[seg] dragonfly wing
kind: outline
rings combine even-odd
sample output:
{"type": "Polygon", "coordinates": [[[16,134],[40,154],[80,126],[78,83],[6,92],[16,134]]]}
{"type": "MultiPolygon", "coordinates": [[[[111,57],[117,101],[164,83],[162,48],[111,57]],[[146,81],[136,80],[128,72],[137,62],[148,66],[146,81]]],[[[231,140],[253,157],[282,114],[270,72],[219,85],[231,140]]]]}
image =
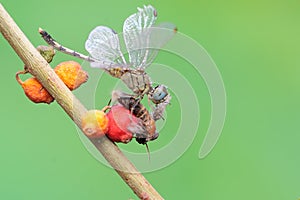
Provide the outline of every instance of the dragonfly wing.
{"type": "Polygon", "coordinates": [[[157,55],[160,49],[175,35],[177,31],[177,27],[174,24],[165,22],[153,27],[149,28],[149,33],[147,45],[145,48],[147,49],[147,54],[142,61],[140,65],[140,69],[144,69],[150,65],[153,61],[157,55]]]}
{"type": "Polygon", "coordinates": [[[116,32],[112,29],[108,27],[104,26],[99,26],[94,29],[90,33],[86,42],[85,45],[86,50],[89,52],[90,56],[100,62],[95,62],[91,63],[91,67],[106,68],[118,66],[125,66],[126,62],[124,57],[120,49],[120,44],[118,36],[116,32]]]}
{"type": "Polygon", "coordinates": [[[155,22],[157,18],[157,14],[155,8],[150,5],[146,6],[142,7],[144,8],[138,8],[138,12],[128,17],[125,21],[123,27],[124,40],[126,45],[127,50],[129,54],[129,60],[133,67],[139,67],[142,63],[144,59],[147,55],[147,49],[145,49],[147,46],[147,42],[149,37],[148,28],[150,28],[155,22]]]}
{"type": "Polygon", "coordinates": [[[139,119],[140,120],[136,123],[130,123],[132,124],[128,125],[127,130],[131,132],[132,133],[134,138],[143,139],[143,138],[145,139],[149,137],[149,133],[147,132],[146,128],[143,124],[141,120],[139,119]]]}

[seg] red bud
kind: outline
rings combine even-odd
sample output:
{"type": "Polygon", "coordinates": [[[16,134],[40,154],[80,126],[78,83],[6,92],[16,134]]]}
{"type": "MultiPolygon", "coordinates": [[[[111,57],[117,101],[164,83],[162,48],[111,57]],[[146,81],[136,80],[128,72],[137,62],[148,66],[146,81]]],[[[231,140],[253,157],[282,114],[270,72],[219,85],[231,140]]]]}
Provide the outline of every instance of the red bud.
{"type": "Polygon", "coordinates": [[[139,119],[132,115],[129,110],[120,105],[114,105],[107,114],[108,120],[109,118],[109,123],[107,135],[112,141],[117,142],[127,143],[131,141],[133,135],[128,129],[129,126],[133,127],[136,126],[139,119]]]}

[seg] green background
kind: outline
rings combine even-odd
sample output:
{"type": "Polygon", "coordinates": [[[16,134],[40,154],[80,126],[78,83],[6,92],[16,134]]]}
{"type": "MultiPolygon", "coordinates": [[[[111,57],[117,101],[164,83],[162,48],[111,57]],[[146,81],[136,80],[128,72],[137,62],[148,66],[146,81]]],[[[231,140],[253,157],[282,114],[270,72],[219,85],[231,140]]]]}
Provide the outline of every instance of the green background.
{"type": "MultiPolygon", "coordinates": [[[[144,174],[165,199],[245,200],[262,199],[282,200],[297,199],[300,195],[300,144],[299,124],[300,114],[300,95],[299,91],[300,81],[300,5],[299,1],[211,1],[168,1],[150,1],[159,13],[159,21],[171,21],[177,25],[180,31],[194,39],[206,49],[217,65],[223,78],[227,95],[227,116],[223,132],[214,150],[203,160],[198,160],[198,153],[210,116],[208,91],[199,94],[201,113],[201,119],[198,134],[189,149],[173,164],[160,170],[144,174]]],[[[137,199],[133,193],[113,170],[99,163],[83,146],[76,132],[76,128],[70,119],[56,103],[49,105],[36,105],[28,100],[14,78],[15,72],[22,69],[23,64],[5,40],[0,36],[1,101],[0,178],[0,199],[79,199],[137,199]]],[[[54,35],[56,39],[79,51],[85,52],[84,43],[90,30],[98,25],[107,25],[121,31],[123,20],[136,11],[136,7],[149,3],[149,1],[77,1],[30,1],[3,0],[2,3],[34,45],[44,44],[37,32],[38,27],[43,27],[54,35]]],[[[174,136],[166,131],[150,146],[154,148],[166,143],[174,136]]],[[[131,142],[128,146],[119,146],[144,152],[144,147],[131,142]]],[[[52,65],[72,58],[58,53],[52,65]]],[[[188,75],[186,63],[174,63],[182,73],[188,75]]],[[[205,83],[190,80],[194,87],[205,91],[205,83]]],[[[173,59],[163,53],[157,59],[173,59]]],[[[105,106],[106,98],[98,102],[100,107],[105,106]]],[[[172,111],[172,107],[167,109],[170,116],[172,111]]],[[[167,129],[173,126],[169,123],[167,129]]],[[[173,109],[177,109],[176,102],[173,109]]]]}

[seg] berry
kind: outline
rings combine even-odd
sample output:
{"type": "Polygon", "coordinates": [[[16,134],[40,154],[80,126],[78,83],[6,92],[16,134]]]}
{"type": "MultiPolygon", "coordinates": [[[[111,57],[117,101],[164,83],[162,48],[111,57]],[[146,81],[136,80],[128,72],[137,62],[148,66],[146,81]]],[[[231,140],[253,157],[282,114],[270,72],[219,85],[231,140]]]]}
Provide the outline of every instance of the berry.
{"type": "Polygon", "coordinates": [[[18,81],[21,85],[27,97],[32,101],[36,103],[45,103],[49,104],[55,100],[41,84],[36,78],[30,78],[23,82],[19,79],[18,81]]]}
{"type": "Polygon", "coordinates": [[[109,138],[114,142],[118,142],[127,143],[131,141],[133,136],[132,132],[128,131],[130,127],[138,126],[139,119],[132,115],[130,111],[124,107],[120,105],[113,105],[107,115],[109,122],[108,131],[106,135],[109,138]]]}
{"type": "Polygon", "coordinates": [[[89,110],[84,116],[81,121],[82,125],[82,129],[86,136],[90,138],[99,138],[105,135],[105,134],[108,130],[109,119],[108,118],[104,112],[103,110],[89,110]]]}
{"type": "Polygon", "coordinates": [[[65,61],[67,62],[63,62],[56,66],[54,70],[59,77],[71,91],[77,88],[82,84],[88,80],[88,76],[87,72],[85,72],[77,62],[71,61],[65,61]]]}
{"type": "MultiPolygon", "coordinates": [[[[81,69],[81,67],[77,62],[71,61],[61,62],[54,70],[59,77],[66,85],[70,90],[73,90],[77,88],[82,84],[88,80],[88,73],[81,69]]],[[[53,98],[49,93],[41,84],[36,78],[30,78],[24,82],[19,78],[19,75],[28,73],[29,72],[25,69],[24,71],[20,71],[16,73],[16,78],[20,85],[22,86],[25,93],[28,98],[32,101],[36,103],[45,103],[49,104],[55,100],[53,98]]]]}

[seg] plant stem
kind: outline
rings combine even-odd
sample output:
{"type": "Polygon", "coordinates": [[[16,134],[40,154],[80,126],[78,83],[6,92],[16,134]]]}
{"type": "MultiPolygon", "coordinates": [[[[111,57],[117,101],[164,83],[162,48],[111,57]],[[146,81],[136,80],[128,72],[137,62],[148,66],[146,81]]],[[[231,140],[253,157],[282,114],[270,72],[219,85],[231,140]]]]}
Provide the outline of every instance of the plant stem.
{"type": "MultiPolygon", "coordinates": [[[[0,2],[0,30],[2,34],[12,47],[24,63],[30,73],[36,77],[71,118],[80,129],[81,127],[81,117],[88,111],[75,96],[71,92],[59,78],[48,64],[36,49],[30,42],[14,21],[9,15],[0,2]]],[[[100,139],[91,141],[102,154],[105,158],[127,184],[140,199],[163,199],[160,195],[144,177],[124,155],[115,144],[105,137],[100,139]]]]}

